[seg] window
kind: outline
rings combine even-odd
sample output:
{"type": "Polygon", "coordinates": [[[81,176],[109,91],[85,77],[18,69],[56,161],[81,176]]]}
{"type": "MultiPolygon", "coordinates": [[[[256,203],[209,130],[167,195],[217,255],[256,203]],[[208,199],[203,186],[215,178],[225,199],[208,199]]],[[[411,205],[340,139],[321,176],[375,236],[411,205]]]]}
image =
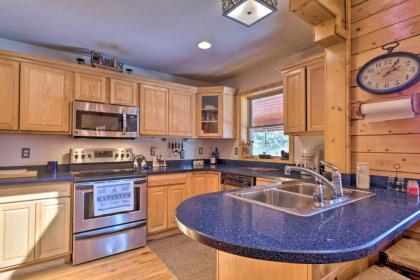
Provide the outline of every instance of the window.
{"type": "Polygon", "coordinates": [[[253,156],[261,157],[268,156],[286,159],[289,157],[289,136],[284,134],[283,123],[283,93],[277,93],[275,94],[252,97],[250,99],[249,114],[250,118],[249,125],[249,139],[251,142],[251,151],[253,156]]]}

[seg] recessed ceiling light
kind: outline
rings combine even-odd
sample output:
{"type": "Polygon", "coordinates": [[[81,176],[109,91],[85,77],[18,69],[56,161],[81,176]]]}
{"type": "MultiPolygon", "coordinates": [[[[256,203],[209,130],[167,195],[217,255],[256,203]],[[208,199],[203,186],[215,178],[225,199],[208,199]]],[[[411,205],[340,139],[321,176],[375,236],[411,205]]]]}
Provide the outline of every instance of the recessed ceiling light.
{"type": "Polygon", "coordinates": [[[211,48],[212,46],[212,44],[210,42],[206,41],[200,41],[197,43],[197,47],[203,50],[206,50],[211,48]]]}

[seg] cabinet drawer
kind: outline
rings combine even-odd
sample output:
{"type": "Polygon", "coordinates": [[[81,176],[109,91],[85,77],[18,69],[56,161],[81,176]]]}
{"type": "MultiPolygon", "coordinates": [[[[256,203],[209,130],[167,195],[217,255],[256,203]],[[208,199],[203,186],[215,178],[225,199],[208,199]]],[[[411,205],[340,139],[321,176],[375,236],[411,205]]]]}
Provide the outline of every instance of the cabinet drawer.
{"type": "Polygon", "coordinates": [[[54,198],[63,197],[70,197],[71,193],[71,182],[59,182],[61,183],[41,184],[34,184],[11,186],[7,186],[0,188],[0,204],[3,203],[15,202],[35,200],[54,198]]]}
{"type": "Polygon", "coordinates": [[[185,184],[187,180],[188,173],[179,173],[179,174],[159,175],[148,176],[148,187],[159,186],[170,185],[181,184],[185,184]]]}

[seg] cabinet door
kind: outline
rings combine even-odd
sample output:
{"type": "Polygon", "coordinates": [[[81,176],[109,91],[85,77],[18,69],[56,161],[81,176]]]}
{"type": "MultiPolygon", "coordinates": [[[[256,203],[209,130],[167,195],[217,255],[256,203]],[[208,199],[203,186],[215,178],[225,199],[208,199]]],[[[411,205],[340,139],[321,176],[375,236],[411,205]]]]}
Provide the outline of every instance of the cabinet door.
{"type": "Polygon", "coordinates": [[[102,103],[106,103],[107,99],[106,92],[107,92],[106,87],[106,78],[104,77],[93,75],[81,73],[75,73],[75,100],[87,101],[94,102],[102,103]]]}
{"type": "Polygon", "coordinates": [[[191,196],[194,196],[206,193],[206,174],[204,173],[197,173],[192,175],[191,186],[191,196]]]}
{"type": "Polygon", "coordinates": [[[71,77],[72,73],[64,70],[27,63],[21,63],[21,70],[20,108],[20,130],[29,131],[68,133],[70,124],[69,116],[70,116],[71,77]]]}
{"type": "Polygon", "coordinates": [[[184,184],[180,184],[182,185],[177,185],[169,186],[168,189],[168,229],[175,228],[177,227],[175,219],[176,209],[181,202],[185,200],[185,193],[186,189],[184,184]]]}
{"type": "Polygon", "coordinates": [[[168,221],[167,216],[168,210],[167,187],[149,187],[148,190],[148,205],[147,228],[147,232],[152,233],[160,231],[167,229],[168,225],[168,221]]]}
{"type": "Polygon", "coordinates": [[[20,63],[8,60],[0,59],[0,129],[5,130],[18,130],[19,92],[19,64],[20,63]]]}
{"type": "Polygon", "coordinates": [[[60,198],[42,200],[37,202],[36,217],[36,238],[37,242],[35,247],[36,259],[41,259],[70,253],[69,245],[70,247],[70,198],[64,197],[60,198]]]}
{"type": "Polygon", "coordinates": [[[141,123],[140,130],[140,134],[147,135],[168,135],[168,89],[160,87],[147,85],[141,85],[140,102],[141,123]]]}
{"type": "Polygon", "coordinates": [[[212,192],[216,192],[220,191],[220,174],[212,173],[207,173],[206,178],[206,193],[212,192]]]}
{"type": "Polygon", "coordinates": [[[222,99],[223,93],[215,93],[213,94],[208,93],[204,94],[198,94],[198,109],[197,113],[198,125],[198,136],[203,137],[221,137],[223,134],[222,130],[223,124],[223,114],[222,116],[223,108],[222,99]]]}
{"type": "Polygon", "coordinates": [[[34,250],[35,240],[35,202],[21,202],[4,204],[0,205],[0,268],[26,263],[35,260],[35,254],[34,250]]]}
{"type": "Polygon", "coordinates": [[[110,79],[110,103],[113,104],[127,106],[131,106],[138,107],[138,84],[135,82],[120,80],[114,79],[110,79]]]}
{"type": "Polygon", "coordinates": [[[192,137],[193,135],[194,113],[194,107],[195,97],[194,93],[189,92],[185,92],[178,90],[170,89],[169,93],[168,102],[168,115],[169,135],[178,136],[183,136],[192,137]]]}
{"type": "Polygon", "coordinates": [[[325,114],[324,110],[325,106],[324,93],[325,88],[324,83],[324,72],[325,68],[323,62],[317,64],[311,65],[307,67],[307,131],[314,132],[322,132],[324,129],[324,118],[325,114]]]}
{"type": "Polygon", "coordinates": [[[296,70],[288,72],[284,74],[284,107],[285,111],[284,126],[285,134],[294,133],[306,132],[306,97],[305,74],[305,68],[301,68],[296,70]]]}

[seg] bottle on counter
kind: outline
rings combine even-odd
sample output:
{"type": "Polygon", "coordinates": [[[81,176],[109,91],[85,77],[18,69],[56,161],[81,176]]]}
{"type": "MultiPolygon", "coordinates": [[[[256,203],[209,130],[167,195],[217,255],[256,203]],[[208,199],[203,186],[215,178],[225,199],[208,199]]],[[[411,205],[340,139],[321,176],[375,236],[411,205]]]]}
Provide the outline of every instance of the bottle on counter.
{"type": "Polygon", "coordinates": [[[417,181],[415,180],[409,180],[407,184],[407,193],[408,195],[419,196],[420,194],[419,186],[417,181]]]}
{"type": "Polygon", "coordinates": [[[391,176],[389,178],[388,176],[387,186],[387,190],[394,190],[395,186],[395,180],[396,178],[391,176]]]}
{"type": "Polygon", "coordinates": [[[217,147],[216,146],[215,150],[216,164],[219,162],[219,152],[217,147]]]}
{"type": "Polygon", "coordinates": [[[215,165],[217,164],[216,155],[216,154],[213,150],[210,157],[210,163],[211,165],[215,165]]]}

